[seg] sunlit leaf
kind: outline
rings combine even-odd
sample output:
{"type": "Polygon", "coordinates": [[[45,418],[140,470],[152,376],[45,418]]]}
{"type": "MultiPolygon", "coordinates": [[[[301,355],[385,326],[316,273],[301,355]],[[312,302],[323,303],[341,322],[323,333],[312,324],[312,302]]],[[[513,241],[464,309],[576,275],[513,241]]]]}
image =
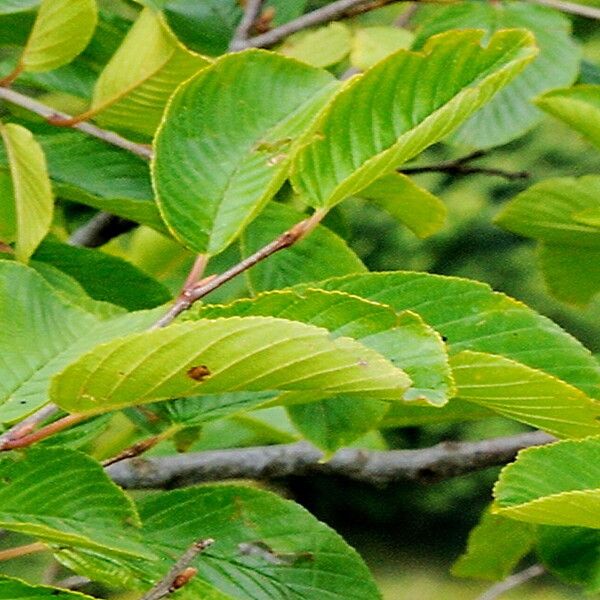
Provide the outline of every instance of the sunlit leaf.
{"type": "Polygon", "coordinates": [[[156,138],[153,176],[162,215],[176,237],[196,252],[216,254],[227,246],[280,188],[288,174],[291,159],[296,151],[295,139],[307,129],[317,113],[339,84],[329,73],[272,53],[255,49],[223,57],[181,86],[171,100],[156,138]]]}
{"type": "Polygon", "coordinates": [[[571,24],[569,19],[555,10],[533,4],[501,0],[495,3],[474,1],[461,2],[433,10],[426,8],[423,14],[427,16],[414,45],[419,48],[428,37],[452,29],[464,29],[473,28],[484,29],[488,38],[501,29],[522,28],[532,32],[540,52],[534,62],[520,75],[453,135],[453,141],[473,147],[485,148],[502,144],[522,135],[541,120],[542,114],[532,102],[537,95],[548,90],[573,83],[578,73],[581,51],[570,35],[571,24]]]}
{"type": "Polygon", "coordinates": [[[446,136],[520,72],[535,55],[531,33],[514,30],[497,32],[485,48],[480,46],[482,31],[451,32],[432,38],[420,53],[401,50],[379,63],[360,77],[352,79],[327,107],[317,121],[315,137],[299,154],[292,179],[297,191],[316,207],[330,207],[349,196],[359,192],[370,184],[446,136]],[[357,106],[369,107],[368,110],[356,110],[357,106]]]}
{"type": "Polygon", "coordinates": [[[24,70],[34,72],[49,71],[69,62],[85,49],[93,34],[97,20],[97,9],[95,0],[42,0],[35,22],[20,60],[24,70]]]}
{"type": "Polygon", "coordinates": [[[451,353],[467,350],[501,355],[553,375],[578,388],[595,398],[600,397],[600,365],[585,347],[553,322],[517,301],[503,294],[493,291],[485,284],[460,278],[410,272],[395,272],[352,275],[319,283],[316,287],[331,290],[339,290],[390,306],[398,312],[409,310],[417,313],[431,326],[443,335],[451,353]]]}
{"type": "Polygon", "coordinates": [[[399,49],[409,49],[414,37],[413,33],[405,29],[393,26],[371,26],[369,27],[359,27],[355,32],[352,41],[352,48],[350,56],[350,61],[353,66],[364,71],[378,62],[399,49]]]}
{"type": "Polygon", "coordinates": [[[493,512],[510,518],[542,524],[587,527],[600,529],[600,437],[592,437],[581,440],[565,440],[548,446],[524,450],[519,453],[516,461],[504,468],[494,489],[494,499],[493,512]]]}
{"type": "Polygon", "coordinates": [[[9,174],[4,173],[0,169],[0,190],[3,200],[0,206],[0,234],[4,243],[15,241],[15,255],[20,260],[26,262],[49,230],[52,221],[53,203],[52,191],[43,150],[27,129],[15,124],[0,125],[0,135],[4,144],[9,174]]]}
{"type": "Polygon", "coordinates": [[[292,321],[266,317],[233,317],[214,320],[198,320],[126,337],[100,346],[73,363],[54,379],[51,398],[67,411],[97,413],[121,407],[180,397],[236,391],[294,390],[321,390],[333,393],[347,393],[392,400],[401,398],[410,381],[404,372],[377,353],[349,338],[332,339],[326,330],[292,321]]]}
{"type": "Polygon", "coordinates": [[[303,31],[288,37],[278,51],[286,56],[296,59],[316,67],[326,67],[334,65],[342,60],[349,54],[351,47],[351,33],[349,28],[342,23],[334,22],[313,31],[303,31]]]}
{"type": "Polygon", "coordinates": [[[452,357],[450,361],[458,389],[457,397],[484,406],[502,415],[541,429],[560,437],[581,437],[600,434],[600,402],[590,399],[581,391],[552,376],[503,357],[482,353],[463,351],[452,357]]]}
{"type": "Polygon", "coordinates": [[[386,176],[376,181],[360,192],[360,196],[364,197],[383,209],[396,219],[404,224],[420,238],[428,237],[441,229],[445,223],[447,210],[443,202],[437,197],[415,183],[408,177],[400,173],[396,173],[386,176]]]}
{"type": "Polygon", "coordinates": [[[167,101],[179,83],[185,80],[209,63],[205,58],[190,51],[180,44],[153,10],[147,8],[140,15],[118,49],[102,72],[95,86],[90,112],[96,115],[95,120],[102,125],[141,132],[152,136],[160,122],[167,101]]]}

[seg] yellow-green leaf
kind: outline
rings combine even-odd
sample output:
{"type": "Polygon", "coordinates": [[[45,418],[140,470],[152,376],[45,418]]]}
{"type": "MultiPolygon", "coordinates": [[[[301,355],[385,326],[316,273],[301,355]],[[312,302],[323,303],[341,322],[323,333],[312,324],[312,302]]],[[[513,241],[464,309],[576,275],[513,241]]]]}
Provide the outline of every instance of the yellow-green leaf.
{"type": "Polygon", "coordinates": [[[600,528],[600,436],[581,440],[566,440],[544,447],[526,449],[520,452],[516,461],[504,468],[494,489],[495,502],[493,506],[493,512],[515,519],[550,525],[558,525],[600,528]]]}
{"type": "Polygon", "coordinates": [[[452,357],[450,362],[458,390],[457,397],[491,409],[500,414],[538,428],[560,437],[581,437],[600,434],[600,402],[593,400],[580,390],[555,377],[501,356],[469,351],[463,351],[452,357]]]}
{"type": "Polygon", "coordinates": [[[408,376],[381,355],[350,338],[333,338],[327,330],[293,321],[266,317],[232,317],[215,320],[202,320],[173,325],[163,329],[127,336],[99,346],[73,363],[54,378],[50,394],[52,399],[68,411],[98,413],[122,407],[187,396],[240,391],[279,390],[283,391],[320,390],[332,393],[358,394],[365,397],[400,400],[411,382],[408,376]]]}
{"type": "Polygon", "coordinates": [[[184,47],[172,34],[160,16],[150,9],[145,8],[101,74],[95,86],[91,109],[97,115],[96,121],[102,125],[128,129],[152,135],[160,122],[165,105],[177,85],[208,64],[208,60],[184,47]]]}
{"type": "Polygon", "coordinates": [[[3,193],[3,200],[0,206],[0,219],[3,223],[0,230],[3,236],[10,236],[1,241],[8,242],[15,242],[15,254],[17,259],[26,262],[47,233],[52,220],[53,206],[53,197],[44,154],[42,149],[27,129],[15,124],[0,125],[0,135],[4,144],[8,159],[10,178],[0,175],[0,189],[3,193]]]}
{"type": "Polygon", "coordinates": [[[445,223],[447,211],[446,207],[440,199],[415,183],[407,176],[400,173],[393,173],[376,181],[363,190],[360,194],[382,208],[391,215],[404,224],[416,235],[421,238],[425,238],[439,231],[445,223]]]}
{"type": "Polygon", "coordinates": [[[299,32],[287,38],[283,45],[279,48],[279,52],[287,56],[301,61],[316,67],[326,67],[334,65],[344,59],[351,50],[351,34],[349,28],[342,23],[334,22],[326,26],[307,32],[299,32]]]}
{"type": "Polygon", "coordinates": [[[370,27],[358,28],[353,37],[350,57],[350,61],[353,66],[361,70],[365,70],[371,67],[378,62],[399,49],[406,49],[410,48],[414,36],[412,32],[398,27],[390,26],[372,26],[370,27]]]}
{"type": "Polygon", "coordinates": [[[37,17],[20,61],[25,71],[34,72],[49,71],[68,63],[85,49],[93,34],[97,21],[97,8],[95,0],[43,0],[38,11],[37,17]]]}

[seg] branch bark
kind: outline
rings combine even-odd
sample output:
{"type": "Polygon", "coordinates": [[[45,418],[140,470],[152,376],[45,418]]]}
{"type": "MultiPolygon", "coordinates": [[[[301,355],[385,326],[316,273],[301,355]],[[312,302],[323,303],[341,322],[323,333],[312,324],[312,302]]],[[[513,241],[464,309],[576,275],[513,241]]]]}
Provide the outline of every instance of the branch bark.
{"type": "Polygon", "coordinates": [[[478,597],[477,600],[494,600],[503,594],[533,579],[542,575],[546,572],[545,568],[539,564],[535,564],[530,567],[512,575],[492,586],[483,594],[478,597]]]}
{"type": "Polygon", "coordinates": [[[521,449],[556,441],[552,436],[540,431],[475,442],[445,442],[429,448],[412,450],[370,451],[358,449],[342,449],[326,462],[322,462],[323,453],[306,442],[284,445],[212,451],[153,458],[140,458],[124,461],[107,468],[107,473],[119,485],[128,489],[171,489],[203,482],[242,478],[261,479],[274,479],[289,476],[306,476],[318,473],[333,476],[339,476],[378,485],[404,480],[423,482],[435,482],[511,461],[521,449]]]}
{"type": "Polygon", "coordinates": [[[345,17],[351,10],[371,5],[372,9],[396,2],[399,0],[387,0],[375,3],[371,0],[338,0],[286,23],[266,33],[243,40],[234,40],[231,45],[230,50],[237,51],[253,47],[259,48],[272,46],[281,41],[292,34],[307,28],[331,22],[345,17]]]}
{"type": "MultiPolygon", "coordinates": [[[[150,159],[152,156],[152,149],[146,145],[133,142],[113,132],[102,129],[88,122],[81,122],[72,126],[72,129],[78,130],[108,143],[126,150],[144,159],[150,159]]],[[[68,121],[73,118],[69,115],[56,111],[50,107],[39,102],[34,99],[6,87],[0,87],[0,98],[8,102],[15,104],[48,120],[57,119],[68,121]]]]}
{"type": "MultiPolygon", "coordinates": [[[[307,236],[319,223],[326,214],[325,210],[319,210],[309,217],[305,219],[253,254],[235,265],[223,273],[207,277],[194,286],[186,285],[167,313],[154,324],[151,329],[158,329],[166,326],[182,313],[190,308],[194,303],[219,287],[268,257],[283,249],[288,248],[307,236]]],[[[190,274],[188,281],[193,280],[190,274]]],[[[193,270],[197,267],[194,265],[193,270]]]]}
{"type": "Polygon", "coordinates": [[[246,2],[243,16],[230,43],[229,50],[234,52],[236,47],[246,42],[250,38],[253,26],[261,12],[264,0],[246,0],[246,2]]]}
{"type": "Polygon", "coordinates": [[[137,226],[137,223],[105,212],[99,212],[86,223],[74,232],[67,242],[71,245],[91,248],[95,248],[103,245],[115,237],[129,231],[137,226]]]}

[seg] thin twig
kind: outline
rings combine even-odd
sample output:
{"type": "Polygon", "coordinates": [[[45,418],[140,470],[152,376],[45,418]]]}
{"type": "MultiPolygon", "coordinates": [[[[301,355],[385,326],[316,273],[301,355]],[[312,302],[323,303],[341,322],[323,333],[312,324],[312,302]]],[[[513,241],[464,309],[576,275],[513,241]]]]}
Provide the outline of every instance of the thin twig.
{"type": "Polygon", "coordinates": [[[240,41],[232,42],[230,50],[237,51],[252,47],[269,47],[281,41],[292,34],[307,28],[323,24],[343,18],[352,10],[365,5],[370,5],[372,10],[386,4],[397,2],[399,0],[386,0],[382,2],[373,3],[368,0],[338,0],[333,2],[282,25],[270,31],[260,35],[252,37],[244,41],[240,41]]]}
{"type": "MultiPolygon", "coordinates": [[[[152,155],[152,149],[146,145],[133,142],[113,132],[102,129],[92,124],[85,122],[74,124],[72,128],[78,130],[113,145],[129,151],[145,159],[150,159],[152,155]]],[[[70,115],[59,112],[27,96],[6,87],[0,87],[0,99],[13,103],[48,120],[49,119],[57,118],[68,120],[72,118],[70,115]]]]}
{"type": "MultiPolygon", "coordinates": [[[[37,442],[47,438],[84,420],[91,417],[87,415],[75,413],[66,416],[58,420],[53,422],[46,426],[31,433],[14,438],[10,437],[0,444],[0,452],[27,447],[37,442]]],[[[49,404],[47,408],[53,406],[49,404]]]]}
{"type": "Polygon", "coordinates": [[[0,449],[8,442],[13,441],[31,433],[40,423],[51,417],[59,411],[59,407],[54,404],[48,404],[35,412],[0,435],[0,449]]]}
{"type": "Polygon", "coordinates": [[[301,442],[294,444],[188,453],[173,456],[142,458],[124,461],[107,469],[108,475],[121,487],[131,489],[172,489],[202,482],[244,478],[255,479],[273,479],[291,476],[309,476],[317,473],[333,476],[339,476],[378,485],[404,480],[430,483],[439,481],[512,461],[520,449],[554,442],[555,438],[542,432],[532,432],[523,434],[474,442],[445,442],[432,447],[414,450],[371,451],[350,448],[339,450],[328,462],[323,462],[323,453],[307,442],[301,442]]]}
{"type": "Polygon", "coordinates": [[[136,227],[138,223],[104,212],[99,212],[84,225],[75,231],[70,237],[68,241],[69,245],[91,248],[95,248],[103,245],[117,236],[127,232],[136,227]]]}
{"type": "Polygon", "coordinates": [[[43,552],[49,550],[45,543],[36,542],[31,544],[10,548],[0,551],[0,562],[16,558],[35,553],[43,552]]]}
{"type": "Polygon", "coordinates": [[[235,51],[236,46],[247,41],[251,35],[252,29],[261,12],[264,0],[246,0],[243,16],[234,34],[229,47],[230,51],[235,51]]]}
{"type": "Polygon", "coordinates": [[[195,558],[195,557],[214,543],[213,539],[209,538],[195,541],[178,560],[163,578],[139,600],[160,600],[172,594],[186,585],[193,577],[197,571],[189,566],[195,558]]]}
{"type": "Polygon", "coordinates": [[[600,9],[589,6],[574,3],[562,0],[528,0],[531,2],[556,9],[557,10],[567,13],[585,17],[592,19],[600,19],[600,9]]]}
{"type": "Polygon", "coordinates": [[[545,568],[539,564],[535,564],[524,570],[509,576],[504,580],[492,586],[484,593],[477,598],[477,600],[495,600],[501,595],[533,579],[542,575],[546,572],[545,568]]]}
{"type": "Polygon", "coordinates": [[[150,329],[156,329],[164,327],[171,323],[175,318],[188,309],[197,301],[243,272],[282,249],[288,248],[308,235],[318,224],[327,213],[320,209],[308,217],[250,256],[244,259],[226,271],[218,275],[214,275],[206,278],[193,287],[186,287],[175,301],[169,310],[150,329]]]}
{"type": "Polygon", "coordinates": [[[444,173],[452,175],[460,175],[479,174],[502,177],[509,180],[527,179],[531,175],[525,171],[518,171],[514,172],[496,168],[471,166],[471,162],[485,155],[485,151],[477,151],[466,156],[453,160],[431,165],[412,167],[402,167],[397,170],[403,174],[444,173]]]}

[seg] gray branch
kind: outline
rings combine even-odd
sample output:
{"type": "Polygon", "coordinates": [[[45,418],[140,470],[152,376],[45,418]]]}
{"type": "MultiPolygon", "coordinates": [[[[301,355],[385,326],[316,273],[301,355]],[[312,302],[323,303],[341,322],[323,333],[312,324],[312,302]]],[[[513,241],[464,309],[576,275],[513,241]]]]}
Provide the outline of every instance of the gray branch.
{"type": "Polygon", "coordinates": [[[378,485],[403,480],[434,482],[512,461],[520,449],[552,442],[556,439],[542,431],[474,442],[445,442],[429,448],[412,450],[370,451],[358,449],[342,449],[326,462],[321,462],[323,454],[307,442],[283,445],[211,451],[152,458],[136,458],[120,462],[107,468],[107,473],[120,487],[132,489],[150,488],[159,489],[171,489],[203,482],[242,478],[259,479],[274,479],[292,475],[303,476],[317,474],[334,475],[378,485]]]}
{"type": "MultiPolygon", "coordinates": [[[[270,31],[260,35],[244,40],[236,40],[232,42],[230,50],[237,51],[252,47],[268,47],[276,44],[292,34],[307,28],[331,22],[346,16],[349,11],[356,8],[367,6],[373,3],[373,9],[383,5],[380,3],[374,3],[369,0],[337,0],[318,9],[301,16],[270,31]]],[[[383,4],[396,2],[398,0],[392,0],[383,4]]]]}
{"type": "Polygon", "coordinates": [[[499,582],[491,587],[483,594],[476,599],[478,600],[495,600],[506,592],[507,592],[533,579],[542,575],[546,572],[545,568],[539,564],[535,564],[530,567],[517,573],[511,575],[504,580],[499,582]]]}
{"type": "MultiPolygon", "coordinates": [[[[102,129],[90,123],[84,121],[76,124],[69,128],[75,129],[133,153],[145,159],[150,159],[152,155],[152,149],[148,146],[136,143],[110,131],[102,129]]],[[[70,115],[59,112],[39,102],[34,99],[6,87],[0,87],[0,98],[6,101],[17,105],[46,119],[50,119],[58,117],[66,120],[71,119],[70,115]]]]}
{"type": "Polygon", "coordinates": [[[250,37],[253,25],[260,15],[262,8],[263,0],[246,0],[245,10],[242,18],[236,30],[229,47],[230,51],[234,51],[239,46],[244,44],[250,37]]]}

